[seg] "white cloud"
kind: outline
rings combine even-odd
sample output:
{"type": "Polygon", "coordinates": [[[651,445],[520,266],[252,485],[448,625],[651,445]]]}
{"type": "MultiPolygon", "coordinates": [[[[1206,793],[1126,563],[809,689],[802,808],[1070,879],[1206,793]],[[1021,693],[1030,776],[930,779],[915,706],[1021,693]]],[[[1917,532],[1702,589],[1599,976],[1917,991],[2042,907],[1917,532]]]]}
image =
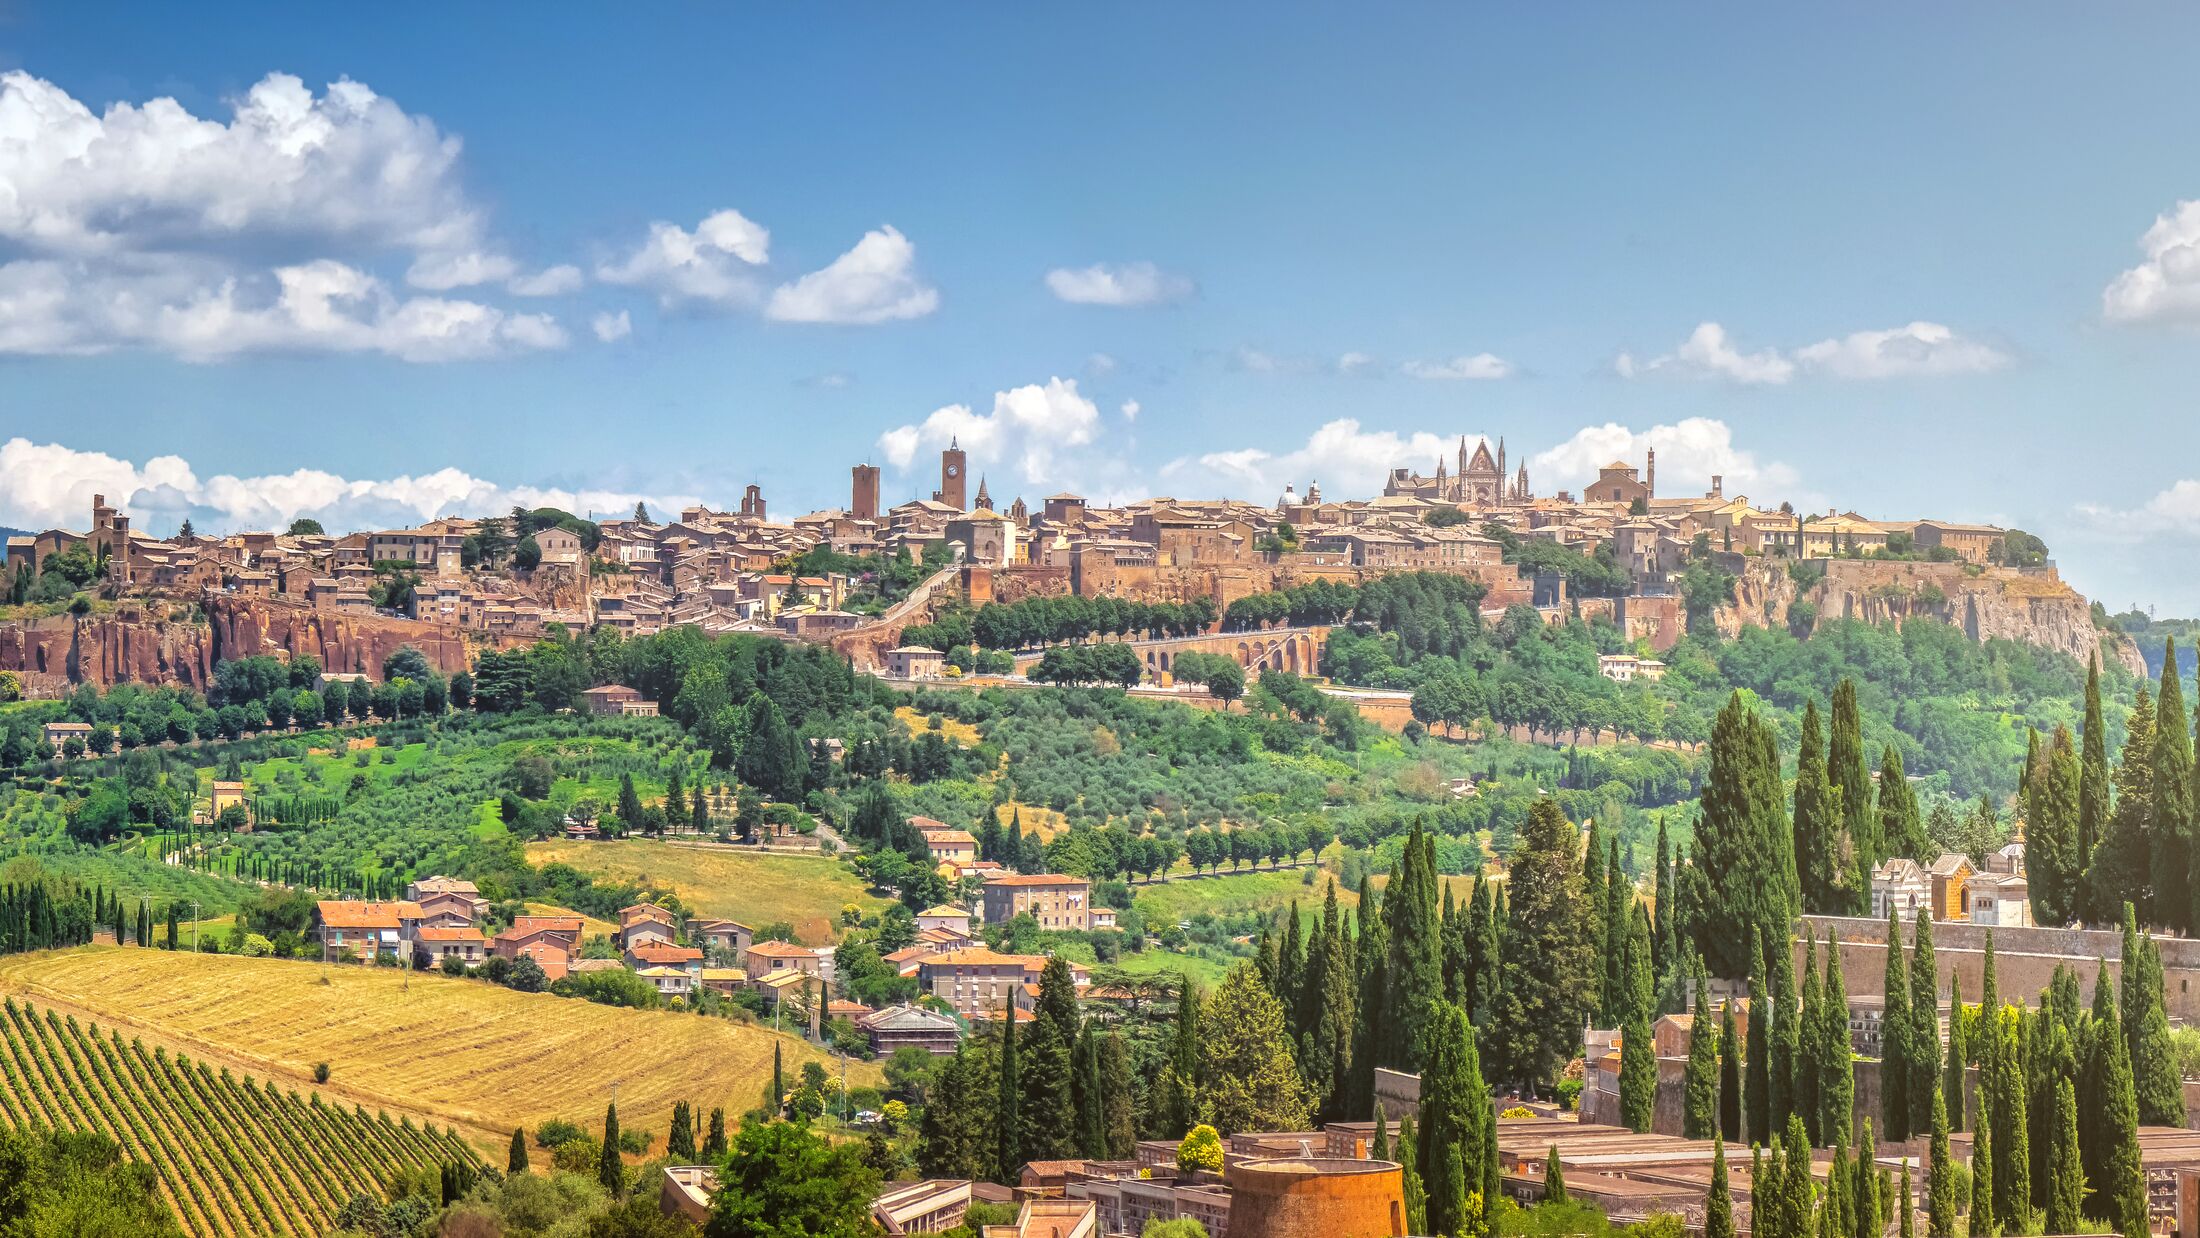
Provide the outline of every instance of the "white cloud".
{"type": "Polygon", "coordinates": [[[838,324],[866,324],[922,317],[938,307],[938,291],[922,282],[915,273],[915,247],[897,229],[887,226],[868,232],[855,246],[824,268],[774,289],[767,307],[767,316],[777,321],[838,324]]]}
{"type": "Polygon", "coordinates": [[[586,279],[577,266],[562,264],[549,267],[532,275],[517,276],[509,280],[506,288],[516,296],[543,297],[565,295],[580,290],[586,279]]]}
{"type": "Polygon", "coordinates": [[[560,507],[583,515],[591,511],[623,514],[643,500],[654,509],[673,510],[698,501],[691,496],[638,494],[614,490],[500,485],[448,467],[430,473],[377,480],[349,479],[313,468],[253,478],[222,474],[201,479],[189,461],[175,456],[155,457],[140,465],[108,455],[17,437],[0,444],[0,523],[35,529],[86,527],[92,495],[101,493],[145,527],[165,532],[188,516],[202,532],[279,529],[298,517],[318,518],[333,531],[404,526],[445,514],[495,515],[517,504],[560,507]]]}
{"type": "Polygon", "coordinates": [[[1839,378],[1860,379],[1978,373],[2002,368],[2011,362],[2008,355],[1982,342],[1963,337],[1942,324],[1918,321],[1894,329],[1856,332],[1842,338],[1826,340],[1795,350],[1794,361],[1805,369],[1839,378]]]}
{"type": "Polygon", "coordinates": [[[1744,385],[1784,384],[1794,376],[1795,365],[1772,349],[1746,354],[1735,347],[1723,327],[1715,322],[1702,322],[1675,352],[1638,362],[1631,354],[1622,353],[1615,363],[1621,377],[1633,378],[1660,375],[1720,379],[1744,385]]]}
{"type": "Polygon", "coordinates": [[[1532,483],[1539,494],[1578,488],[1596,478],[1598,468],[1616,458],[1641,467],[1649,449],[1658,452],[1659,492],[1668,495],[1704,492],[1713,474],[1723,477],[1723,492],[1730,497],[1746,495],[1756,504],[1771,507],[1786,499],[1801,507],[1818,502],[1819,495],[1802,489],[1798,472],[1784,463],[1760,460],[1754,453],[1735,447],[1731,428],[1721,420],[1698,417],[1637,432],[1616,422],[1582,428],[1567,441],[1533,456],[1528,463],[1532,483]]]}
{"type": "Polygon", "coordinates": [[[935,410],[920,422],[890,429],[876,440],[883,457],[899,471],[910,468],[921,450],[936,450],[957,442],[977,464],[1013,465],[1024,482],[1058,482],[1065,478],[1062,452],[1093,444],[1101,424],[1098,406],[1079,392],[1076,380],[1056,377],[1043,384],[1033,384],[995,393],[991,411],[982,414],[960,403],[935,410]]]}
{"type": "Polygon", "coordinates": [[[507,256],[469,250],[461,252],[424,255],[414,261],[406,274],[406,282],[412,286],[433,291],[441,291],[509,280],[517,274],[517,264],[507,256]]]}
{"type": "Polygon", "coordinates": [[[1415,360],[1404,362],[1400,371],[1411,377],[1427,380],[1497,380],[1512,377],[1516,371],[1512,363],[1489,353],[1457,356],[1447,361],[1434,362],[1415,360]]]}
{"type": "Polygon", "coordinates": [[[1056,297],[1064,302],[1119,307],[1144,307],[1181,300],[1196,294],[1197,286],[1189,278],[1163,271],[1149,260],[1123,264],[1098,263],[1081,269],[1055,268],[1046,273],[1045,282],[1056,297]]]}
{"type": "Polygon", "coordinates": [[[691,232],[668,221],[651,222],[646,238],[622,259],[599,264],[595,275],[604,282],[654,292],[665,305],[698,302],[730,307],[751,307],[761,298],[761,285],[753,270],[769,261],[769,231],[730,208],[708,216],[691,232]]]}
{"type": "Polygon", "coordinates": [[[2139,240],[2147,260],[2121,273],[2103,292],[2103,316],[2115,322],[2168,321],[2200,322],[2200,199],[2179,201],[2173,213],[2161,215],[2139,240]]]}
{"type": "Polygon", "coordinates": [[[591,323],[592,331],[600,342],[609,343],[625,338],[631,333],[632,328],[629,311],[621,310],[615,313],[600,312],[593,316],[591,323]]]}
{"type": "Polygon", "coordinates": [[[1123,401],[1119,409],[1121,415],[1126,422],[1135,421],[1142,410],[1140,402],[1134,399],[1123,401]]]}
{"type": "Polygon", "coordinates": [[[1369,353],[1358,351],[1348,351],[1340,356],[1336,364],[1339,373],[1348,376],[1371,372],[1377,360],[1369,353]]]}
{"type": "Polygon", "coordinates": [[[171,97],[136,105],[119,101],[99,115],[52,83],[19,71],[0,76],[0,237],[57,253],[102,253],[270,235],[345,240],[424,253],[465,252],[478,243],[483,220],[457,181],[458,141],[360,83],[341,79],[317,96],[295,76],[272,72],[229,105],[228,122],[196,117],[171,97]]]}
{"type": "Polygon", "coordinates": [[[1106,377],[1116,372],[1121,364],[1117,358],[1104,352],[1095,352],[1089,355],[1085,365],[1085,371],[1088,377],[1097,379],[1106,377]]]}
{"type": "Polygon", "coordinates": [[[258,352],[319,351],[380,353],[415,363],[477,359],[564,346],[566,333],[548,316],[511,313],[482,303],[434,297],[398,298],[380,279],[331,259],[278,268],[267,278],[240,279],[198,260],[148,259],[118,264],[25,260],[0,266],[0,352],[43,354],[96,353],[119,347],[150,347],[201,363],[258,352]]]}
{"type": "Polygon", "coordinates": [[[2122,510],[2096,504],[2080,504],[2077,510],[2095,534],[2110,540],[2134,541],[2149,536],[2163,535],[2200,538],[2200,480],[2182,479],[2154,495],[2138,508],[2122,510]]]}
{"type": "Polygon", "coordinates": [[[1268,502],[1288,483],[1301,487],[1322,480],[1325,490],[1336,496],[1377,494],[1392,467],[1432,468],[1439,458],[1449,459],[1451,438],[1430,432],[1365,431],[1357,419],[1339,418],[1317,428],[1302,447],[1280,454],[1256,446],[1171,460],[1161,471],[1161,480],[1185,493],[1228,495],[1268,502]]]}
{"type": "Polygon", "coordinates": [[[1783,385],[1802,373],[1854,380],[1981,373],[2008,366],[2012,358],[1996,347],[1959,334],[1943,324],[1920,320],[1892,329],[1860,331],[1797,348],[1786,354],[1773,347],[1746,354],[1737,347],[1724,327],[1715,322],[1702,322],[1675,352],[1643,360],[1622,352],[1614,367],[1623,378],[1671,377],[1720,380],[1739,385],[1783,385]]]}

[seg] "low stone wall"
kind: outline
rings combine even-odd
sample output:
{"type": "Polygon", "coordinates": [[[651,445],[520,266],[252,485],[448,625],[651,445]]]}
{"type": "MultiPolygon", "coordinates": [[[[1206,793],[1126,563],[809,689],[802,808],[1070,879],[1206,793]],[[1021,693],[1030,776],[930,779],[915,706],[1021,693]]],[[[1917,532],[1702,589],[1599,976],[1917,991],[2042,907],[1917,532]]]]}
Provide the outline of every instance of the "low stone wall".
{"type": "MultiPolygon", "coordinates": [[[[2119,931],[2039,927],[1988,928],[1957,921],[1934,921],[1933,936],[1940,994],[1947,997],[1951,975],[1960,978],[1964,998],[1975,1003],[1982,989],[1985,940],[1989,931],[1993,934],[1999,992],[2007,999],[2035,1002],[2060,965],[2074,969],[2089,999],[2096,975],[2105,966],[2112,981],[2120,978],[2122,940],[2119,931]]],[[[1848,997],[1877,998],[1884,994],[1886,920],[1866,917],[1805,916],[1803,922],[1823,945],[1830,935],[1838,935],[1848,997]]],[[[2172,1021],[2200,1023],[2200,990],[2191,983],[2200,977],[2200,940],[2156,935],[2154,939],[2164,960],[2166,1009],[2172,1021]]],[[[1915,937],[1906,925],[1903,934],[1905,949],[1915,937]]],[[[1799,967],[1802,948],[1799,938],[1794,947],[1799,967]]]]}

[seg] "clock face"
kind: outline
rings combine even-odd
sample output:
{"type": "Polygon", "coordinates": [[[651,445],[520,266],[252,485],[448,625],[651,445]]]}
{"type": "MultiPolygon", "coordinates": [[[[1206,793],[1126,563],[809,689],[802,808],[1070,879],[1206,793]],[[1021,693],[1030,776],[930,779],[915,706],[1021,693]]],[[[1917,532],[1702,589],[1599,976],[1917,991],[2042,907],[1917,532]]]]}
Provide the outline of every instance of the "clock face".
{"type": "Polygon", "coordinates": [[[958,466],[950,464],[946,467],[945,472],[947,476],[951,478],[960,475],[960,470],[958,466]]]}

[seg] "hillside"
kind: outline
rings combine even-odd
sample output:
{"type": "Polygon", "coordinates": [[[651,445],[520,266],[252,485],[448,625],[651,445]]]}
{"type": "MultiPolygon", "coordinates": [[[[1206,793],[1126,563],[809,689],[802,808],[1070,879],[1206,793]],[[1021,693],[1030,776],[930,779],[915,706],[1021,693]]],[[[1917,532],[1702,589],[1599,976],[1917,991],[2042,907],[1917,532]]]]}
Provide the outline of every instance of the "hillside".
{"type": "Polygon", "coordinates": [[[837,860],[824,857],[739,852],[729,848],[629,838],[615,841],[531,843],[525,850],[532,864],[564,863],[592,876],[673,891],[692,912],[735,919],[753,927],[782,922],[792,925],[798,938],[809,945],[831,941],[842,907],[853,904],[873,913],[886,903],[866,890],[864,883],[837,860]]]}
{"type": "MultiPolygon", "coordinates": [[[[690,1014],[622,1009],[426,973],[321,966],[304,962],[96,947],[0,958],[0,990],[178,1044],[242,1067],[305,1079],[318,1061],[332,1065],[331,1089],[351,1099],[427,1112],[460,1125],[484,1147],[499,1147],[512,1129],[556,1117],[593,1127],[616,1085],[623,1123],[662,1134],[677,1100],[739,1114],[758,1104],[770,1073],[774,1043],[783,1045],[787,1071],[825,1056],[794,1037],[690,1014]]],[[[850,1086],[877,1082],[877,1067],[850,1062],[850,1086]]]]}
{"type": "Polygon", "coordinates": [[[187,1231],[196,1235],[318,1234],[333,1228],[337,1211],[356,1194],[378,1195],[391,1174],[479,1161],[476,1152],[448,1128],[430,1128],[301,1092],[146,1045],[141,1038],[10,998],[0,1019],[0,1111],[10,1124],[96,1131],[117,1140],[127,1158],[153,1166],[163,1193],[187,1231]]]}

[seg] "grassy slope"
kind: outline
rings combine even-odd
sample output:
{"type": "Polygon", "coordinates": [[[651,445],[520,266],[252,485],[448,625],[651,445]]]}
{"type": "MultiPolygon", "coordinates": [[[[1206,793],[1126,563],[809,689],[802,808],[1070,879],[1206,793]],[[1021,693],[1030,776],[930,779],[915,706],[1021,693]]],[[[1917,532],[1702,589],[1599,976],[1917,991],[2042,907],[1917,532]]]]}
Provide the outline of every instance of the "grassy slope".
{"type": "MultiPolygon", "coordinates": [[[[787,1072],[825,1056],[793,1037],[775,1038],[768,1030],[684,1013],[626,1010],[430,974],[405,975],[393,970],[107,947],[87,947],[0,959],[0,988],[178,1045],[187,1051],[308,1088],[314,1063],[328,1061],[334,1074],[322,1091],[455,1124],[490,1153],[502,1148],[512,1128],[556,1117],[596,1126],[616,1081],[622,1122],[661,1133],[679,1099],[737,1114],[757,1105],[770,1073],[774,1040],[783,1044],[787,1072]]],[[[851,1062],[850,1085],[876,1083],[877,1067],[851,1062]]]]}
{"type": "Polygon", "coordinates": [[[853,902],[869,910],[885,905],[838,861],[823,857],[753,854],[636,839],[601,842],[545,842],[529,845],[526,856],[535,864],[562,862],[588,874],[638,882],[645,879],[671,888],[692,910],[757,925],[781,921],[791,923],[803,941],[819,945],[829,939],[842,907],[853,902]]]}
{"type": "MultiPolygon", "coordinates": [[[[1204,911],[1219,915],[1252,910],[1271,910],[1298,900],[1303,914],[1307,909],[1320,910],[1331,874],[1326,869],[1314,870],[1314,884],[1308,885],[1303,879],[1306,869],[1273,872],[1224,873],[1211,877],[1182,877],[1159,885],[1134,887],[1133,898],[1151,931],[1204,911]]],[[[1339,888],[1339,905],[1348,909],[1357,906],[1357,891],[1339,888]]]]}

